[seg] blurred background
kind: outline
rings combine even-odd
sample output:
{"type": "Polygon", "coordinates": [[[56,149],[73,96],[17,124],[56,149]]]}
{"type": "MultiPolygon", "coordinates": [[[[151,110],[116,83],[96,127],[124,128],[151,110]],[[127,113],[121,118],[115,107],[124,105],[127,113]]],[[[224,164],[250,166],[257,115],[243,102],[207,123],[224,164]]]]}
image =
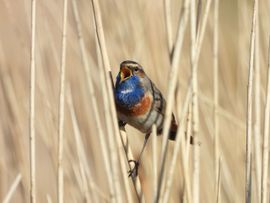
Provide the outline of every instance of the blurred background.
{"type": "MultiPolygon", "coordinates": [[[[31,23],[31,1],[27,0],[14,1],[2,0],[0,4],[0,113],[0,200],[3,200],[17,175],[22,174],[18,187],[12,197],[11,202],[29,202],[29,100],[31,23]]],[[[221,184],[220,202],[243,202],[245,197],[245,134],[247,86],[253,1],[228,0],[220,1],[219,10],[219,103],[221,110],[219,116],[220,128],[221,184]]],[[[60,71],[63,6],[63,1],[46,0],[48,1],[37,1],[36,35],[36,160],[37,202],[56,202],[57,188],[57,147],[60,71]]],[[[120,63],[124,60],[130,59],[138,62],[144,67],[145,71],[166,97],[170,67],[163,1],[123,0],[112,1],[99,0],[107,48],[114,79],[118,72],[120,63]]],[[[81,186],[81,177],[71,115],[72,109],[74,110],[91,174],[94,191],[98,191],[99,202],[109,202],[108,186],[98,138],[98,133],[89,92],[87,88],[87,80],[82,61],[72,1],[68,2],[66,81],[69,96],[73,101],[73,106],[65,104],[64,143],[64,202],[86,202],[85,195],[81,186]]],[[[214,8],[212,3],[209,15],[198,66],[200,123],[198,139],[201,143],[200,150],[200,202],[215,202],[214,179],[213,100],[213,36],[214,8]]],[[[106,115],[103,106],[100,82],[101,63],[98,57],[91,1],[79,0],[77,2],[83,37],[86,45],[86,53],[89,61],[99,113],[103,121],[106,115]]],[[[268,41],[270,24],[269,20],[270,1],[263,0],[259,2],[258,29],[258,55],[256,63],[260,68],[261,123],[263,122],[266,87],[268,41]]],[[[175,105],[182,105],[190,76],[190,52],[189,21],[182,51],[179,74],[180,101],[175,105]]],[[[139,171],[140,178],[146,202],[152,202],[152,138],[150,138],[139,171]]],[[[179,202],[182,197],[183,185],[182,166],[179,158],[169,202],[179,202]]],[[[143,143],[144,137],[140,132],[127,125],[127,134],[133,154],[137,157],[143,143]]],[[[181,9],[182,1],[171,0],[171,17],[173,40],[175,40],[181,9]]],[[[255,203],[257,199],[254,167],[252,167],[254,185],[252,198],[255,203]]],[[[162,137],[157,137],[157,148],[160,149],[162,137]]],[[[206,1],[202,0],[202,16],[205,8],[206,1]]],[[[174,145],[170,142],[169,158],[174,145]]],[[[261,124],[261,139],[263,138],[263,124],[261,124]]],[[[104,121],[101,126],[106,129],[104,121]]],[[[133,193],[135,203],[137,198],[133,193]]]]}

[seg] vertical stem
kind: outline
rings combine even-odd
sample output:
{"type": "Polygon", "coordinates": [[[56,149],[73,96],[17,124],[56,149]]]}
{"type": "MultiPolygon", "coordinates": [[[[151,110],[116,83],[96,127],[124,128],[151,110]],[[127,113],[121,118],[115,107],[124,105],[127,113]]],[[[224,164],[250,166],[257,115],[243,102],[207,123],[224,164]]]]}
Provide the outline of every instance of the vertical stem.
{"type": "Polygon", "coordinates": [[[113,196],[114,191],[113,186],[113,182],[111,174],[110,162],[108,154],[108,150],[107,150],[105,133],[101,124],[100,114],[98,110],[97,100],[96,97],[94,88],[93,81],[90,74],[90,67],[86,51],[84,38],[83,37],[81,29],[81,21],[79,16],[77,2],[76,0],[72,0],[74,14],[77,27],[77,31],[79,40],[80,50],[85,73],[87,82],[88,89],[89,95],[90,93],[91,102],[93,109],[96,124],[99,136],[98,137],[101,148],[101,151],[104,162],[106,174],[109,184],[110,195],[113,196]]]}
{"type": "MultiPolygon", "coordinates": [[[[133,155],[130,147],[128,141],[127,136],[125,130],[120,129],[121,138],[120,136],[121,140],[121,141],[124,148],[127,161],[130,160],[134,160],[134,156],[133,155]]],[[[136,194],[139,202],[144,203],[145,201],[144,196],[142,192],[142,188],[141,183],[139,178],[132,178],[133,183],[136,194]]],[[[131,165],[129,165],[129,169],[131,169],[131,165]]]]}
{"type": "MultiPolygon", "coordinates": [[[[187,95],[186,95],[182,112],[178,111],[177,114],[178,119],[179,121],[179,125],[176,137],[174,149],[172,158],[170,163],[170,167],[168,173],[166,177],[165,185],[164,196],[163,202],[169,202],[169,197],[173,180],[174,175],[175,167],[180,146],[184,132],[184,120],[188,111],[190,100],[191,100],[192,86],[190,85],[187,91],[187,95]]],[[[188,187],[189,189],[189,180],[187,171],[185,171],[186,167],[185,169],[186,166],[184,166],[184,177],[186,181],[188,187]]],[[[188,201],[192,202],[191,201],[189,195],[188,196],[188,201]]]]}
{"type": "Polygon", "coordinates": [[[220,192],[221,178],[221,159],[219,156],[218,167],[217,171],[218,170],[217,184],[216,188],[217,186],[216,191],[217,189],[216,196],[216,203],[219,203],[220,201],[220,192]]]}
{"type": "Polygon", "coordinates": [[[197,66],[195,66],[196,44],[196,29],[197,31],[195,4],[195,0],[191,0],[190,11],[190,19],[191,27],[190,25],[191,31],[190,30],[191,38],[191,54],[192,76],[192,105],[193,111],[192,109],[193,114],[192,119],[193,117],[193,131],[194,147],[193,160],[194,164],[193,173],[193,201],[194,203],[198,203],[199,201],[199,146],[197,146],[198,126],[199,118],[198,113],[198,85],[197,70],[197,66]]]}
{"type": "Polygon", "coordinates": [[[159,169],[158,186],[157,192],[155,198],[155,202],[158,202],[160,198],[162,184],[165,166],[165,162],[168,145],[169,127],[170,127],[171,119],[171,114],[174,100],[173,98],[176,86],[178,73],[179,69],[180,56],[181,54],[184,37],[185,28],[186,28],[189,10],[189,1],[185,0],[184,3],[179,23],[177,38],[175,44],[174,56],[172,60],[171,70],[170,74],[169,79],[167,98],[167,104],[165,114],[163,133],[162,141],[161,156],[161,160],[159,169]]]}
{"type": "MultiPolygon", "coordinates": [[[[72,123],[74,134],[76,149],[78,156],[79,160],[79,164],[81,173],[82,175],[84,173],[87,178],[86,180],[91,184],[93,182],[93,178],[92,173],[89,166],[87,162],[87,157],[84,147],[79,128],[78,123],[75,112],[72,96],[70,88],[68,88],[67,95],[67,102],[69,109],[72,123]]],[[[92,187],[90,191],[91,199],[89,196],[89,201],[90,199],[95,202],[98,201],[97,194],[93,189],[92,187]]],[[[86,199],[88,199],[88,195],[87,194],[89,189],[88,188],[88,183],[84,184],[86,188],[86,199]]],[[[82,179],[83,180],[84,180],[83,176],[82,179]]]]}
{"type": "Polygon", "coordinates": [[[268,69],[267,84],[267,88],[266,101],[264,115],[264,132],[263,151],[263,157],[262,184],[262,203],[266,203],[268,202],[267,197],[268,199],[268,185],[267,187],[268,179],[268,169],[269,149],[269,127],[270,107],[270,38],[269,38],[268,57],[268,69]]]}
{"type": "Polygon", "coordinates": [[[157,129],[155,123],[152,127],[152,155],[153,161],[152,159],[153,163],[153,197],[154,199],[154,194],[156,194],[157,190],[157,178],[158,180],[157,175],[157,129]]]}
{"type": "Polygon", "coordinates": [[[215,144],[214,142],[215,154],[214,158],[215,160],[215,185],[216,199],[219,193],[218,189],[219,169],[219,152],[220,154],[219,145],[219,125],[218,112],[218,108],[219,102],[218,104],[219,90],[218,92],[219,87],[218,80],[219,80],[218,75],[218,45],[219,35],[218,31],[219,15],[219,0],[215,0],[214,5],[214,31],[213,36],[214,34],[213,42],[214,40],[213,47],[213,66],[214,86],[214,136],[215,144]]]}
{"type": "Polygon", "coordinates": [[[67,14],[68,8],[67,10],[68,1],[64,0],[63,21],[62,43],[62,52],[61,61],[60,78],[60,82],[59,103],[59,116],[58,137],[58,188],[57,186],[58,192],[57,190],[58,203],[63,203],[64,201],[64,189],[63,164],[62,166],[63,158],[63,148],[64,140],[63,142],[64,134],[64,119],[65,93],[65,79],[66,59],[66,46],[67,26],[67,14]]]}
{"type": "Polygon", "coordinates": [[[31,203],[35,203],[36,201],[36,194],[35,196],[36,190],[36,182],[35,177],[36,173],[35,166],[35,70],[36,72],[35,59],[36,56],[35,51],[36,29],[36,0],[32,0],[31,9],[31,49],[30,64],[31,62],[30,69],[30,103],[29,101],[30,107],[29,105],[30,113],[30,120],[29,124],[30,132],[29,138],[30,138],[30,186],[30,201],[31,203]]]}
{"type": "Polygon", "coordinates": [[[255,102],[255,106],[254,127],[254,132],[255,162],[256,187],[257,201],[261,203],[261,182],[262,163],[261,137],[261,109],[260,105],[261,101],[260,96],[260,85],[261,81],[260,76],[260,55],[259,51],[260,47],[259,42],[260,44],[259,35],[259,8],[256,15],[257,20],[256,27],[255,51],[255,102]]]}
{"type": "Polygon", "coordinates": [[[185,153],[185,159],[187,162],[187,167],[189,163],[190,149],[190,144],[192,138],[193,140],[191,133],[192,135],[192,107],[190,103],[189,105],[187,119],[187,139],[185,145],[186,145],[185,150],[186,150],[185,153]]]}
{"type": "Polygon", "coordinates": [[[116,110],[114,102],[113,87],[111,71],[106,47],[105,40],[102,23],[100,10],[98,1],[96,0],[92,0],[92,5],[95,23],[96,29],[96,35],[97,37],[103,64],[103,73],[105,76],[106,91],[108,98],[108,108],[110,115],[110,119],[112,128],[108,128],[112,131],[113,137],[110,137],[114,143],[113,142],[113,147],[112,162],[115,163],[112,168],[115,186],[116,196],[116,201],[118,202],[122,202],[120,185],[119,174],[117,167],[118,160],[117,153],[118,151],[120,154],[120,149],[119,147],[121,144],[119,133],[118,121],[117,120],[116,110]]]}
{"type": "Polygon", "coordinates": [[[16,177],[11,186],[8,192],[3,200],[3,203],[9,203],[11,199],[11,198],[18,186],[21,180],[22,176],[20,173],[16,176],[16,177]]]}
{"type": "Polygon", "coordinates": [[[168,52],[170,57],[170,61],[172,59],[173,49],[173,41],[172,34],[171,17],[171,9],[170,0],[164,0],[164,10],[165,20],[167,36],[168,52]]]}
{"type": "Polygon", "coordinates": [[[250,45],[250,54],[249,67],[247,96],[247,114],[246,129],[247,127],[246,136],[246,194],[245,198],[246,202],[247,203],[251,202],[251,187],[252,189],[251,180],[251,158],[252,130],[252,102],[253,82],[254,61],[255,41],[255,30],[256,20],[257,4],[257,0],[254,0],[254,4],[253,15],[251,32],[250,45]]]}

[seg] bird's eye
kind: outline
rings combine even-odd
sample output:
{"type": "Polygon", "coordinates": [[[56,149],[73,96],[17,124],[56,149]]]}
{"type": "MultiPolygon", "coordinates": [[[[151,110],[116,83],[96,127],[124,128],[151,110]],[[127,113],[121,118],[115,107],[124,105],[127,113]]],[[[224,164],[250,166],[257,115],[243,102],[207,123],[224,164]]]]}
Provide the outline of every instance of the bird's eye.
{"type": "Polygon", "coordinates": [[[137,72],[140,70],[136,67],[135,69],[134,67],[134,71],[137,72]]]}

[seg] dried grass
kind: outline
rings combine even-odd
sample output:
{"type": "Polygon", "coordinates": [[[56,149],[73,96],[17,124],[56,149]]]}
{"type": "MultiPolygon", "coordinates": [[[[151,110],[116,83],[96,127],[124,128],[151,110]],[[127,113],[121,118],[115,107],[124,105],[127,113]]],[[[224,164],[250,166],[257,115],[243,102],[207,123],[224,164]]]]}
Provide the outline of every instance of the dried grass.
{"type": "Polygon", "coordinates": [[[0,164],[0,200],[6,202],[191,202],[268,202],[269,108],[269,71],[267,72],[267,43],[270,30],[269,11],[270,5],[268,1],[255,1],[255,6],[244,1],[202,1],[184,0],[179,2],[174,0],[155,1],[79,1],[73,0],[67,10],[67,0],[39,2],[31,1],[32,7],[28,1],[13,2],[4,0],[2,4],[0,15],[0,22],[2,26],[0,39],[0,109],[1,113],[0,130],[0,164]],[[120,62],[127,59],[133,59],[143,65],[147,73],[164,94],[167,102],[163,135],[157,137],[155,125],[144,153],[139,170],[139,176],[134,179],[128,178],[128,170],[132,167],[127,161],[138,157],[144,137],[141,133],[129,126],[119,130],[114,102],[112,80],[117,74],[120,62]],[[171,112],[175,112],[179,127],[177,138],[175,142],[168,141],[171,112]],[[253,15],[253,24],[249,22],[253,15]],[[245,90],[249,83],[249,92],[245,90]],[[264,120],[261,114],[264,109],[264,120]],[[190,144],[191,136],[194,143],[190,144]]]}

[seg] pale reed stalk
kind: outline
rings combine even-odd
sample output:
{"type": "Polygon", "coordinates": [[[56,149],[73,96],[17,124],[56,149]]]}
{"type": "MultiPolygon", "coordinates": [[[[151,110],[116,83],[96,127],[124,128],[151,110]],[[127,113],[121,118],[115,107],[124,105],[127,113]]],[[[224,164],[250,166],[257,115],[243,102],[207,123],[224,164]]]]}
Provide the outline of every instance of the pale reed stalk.
{"type": "Polygon", "coordinates": [[[66,61],[66,56],[67,26],[67,20],[68,4],[68,0],[64,0],[63,13],[63,21],[62,42],[62,52],[61,59],[60,78],[60,82],[59,103],[59,112],[58,137],[58,172],[57,177],[58,175],[57,188],[57,195],[58,203],[63,203],[64,201],[64,181],[63,166],[62,164],[63,160],[64,130],[64,119],[65,113],[64,115],[65,99],[65,81],[66,61]]]}
{"type": "MultiPolygon", "coordinates": [[[[126,133],[125,130],[121,129],[120,128],[120,132],[121,136],[120,136],[122,144],[123,147],[125,152],[127,162],[129,160],[135,160],[130,147],[128,142],[128,138],[126,133]]],[[[136,194],[139,202],[143,203],[145,202],[144,195],[142,191],[142,188],[141,183],[139,178],[132,178],[133,183],[136,194]]],[[[129,163],[129,169],[132,169],[131,165],[129,163]]]]}
{"type": "MultiPolygon", "coordinates": [[[[130,203],[134,202],[133,198],[132,197],[131,191],[131,187],[129,187],[129,180],[128,176],[123,175],[125,176],[123,178],[124,183],[125,193],[127,197],[127,202],[129,203],[130,201],[130,203]]],[[[127,167],[125,156],[124,158],[124,153],[120,153],[120,165],[123,173],[123,171],[128,171],[128,166],[127,167]]],[[[128,163],[129,167],[130,165],[128,163]]]]}
{"type": "MultiPolygon", "coordinates": [[[[205,11],[203,16],[201,25],[200,30],[198,27],[199,22],[196,23],[195,12],[195,1],[191,14],[191,16],[195,16],[191,18],[191,53],[192,74],[193,82],[193,96],[192,100],[193,110],[192,109],[193,115],[193,131],[194,147],[193,160],[194,164],[193,175],[193,202],[199,202],[199,169],[200,165],[199,152],[199,142],[197,141],[199,126],[199,120],[198,97],[198,81],[197,76],[198,62],[203,39],[206,27],[208,15],[209,14],[210,6],[212,1],[210,0],[208,2],[207,0],[205,11]],[[196,34],[196,30],[199,30],[199,34],[196,34]],[[197,24],[197,29],[196,27],[197,24]]],[[[198,8],[197,21],[199,21],[200,11],[200,7],[198,4],[198,8]]]]}
{"type": "Polygon", "coordinates": [[[16,177],[10,188],[8,192],[3,200],[3,202],[1,203],[8,203],[10,202],[12,197],[16,190],[21,180],[22,176],[20,173],[16,176],[16,177]]]}
{"type": "Polygon", "coordinates": [[[190,177],[189,170],[190,170],[189,166],[189,162],[190,150],[191,142],[192,118],[191,104],[189,104],[187,115],[186,128],[186,142],[181,141],[182,153],[182,162],[184,174],[185,186],[185,190],[187,201],[188,202],[192,202],[191,187],[190,181],[190,177]]]}
{"type": "Polygon", "coordinates": [[[67,95],[67,102],[69,109],[71,117],[71,119],[73,127],[75,141],[77,154],[78,154],[80,171],[82,177],[83,187],[86,191],[84,191],[86,199],[89,200],[94,201],[94,202],[98,201],[98,200],[96,193],[91,186],[91,188],[90,194],[91,192],[91,196],[90,198],[87,194],[89,190],[87,182],[91,183],[93,182],[93,178],[92,173],[87,162],[86,154],[80,132],[76,116],[72,97],[70,88],[68,88],[67,95]],[[83,177],[88,177],[86,178],[88,179],[84,178],[83,177]]]}
{"type": "MultiPolygon", "coordinates": [[[[110,111],[112,128],[108,128],[113,131],[114,136],[111,138],[115,138],[116,146],[115,154],[113,156],[113,163],[118,163],[117,156],[117,150],[120,154],[120,150],[121,151],[119,147],[121,142],[119,134],[119,130],[116,111],[114,100],[112,78],[110,65],[106,47],[104,35],[102,23],[100,10],[99,5],[97,0],[92,0],[92,4],[95,23],[96,29],[96,34],[98,41],[102,58],[103,64],[103,72],[105,76],[106,90],[108,96],[109,108],[110,111]]],[[[118,170],[117,169],[117,164],[116,164],[111,168],[113,168],[114,176],[114,180],[116,187],[116,198],[117,202],[122,202],[121,191],[120,187],[119,178],[120,175],[118,170]]]]}
{"type": "MultiPolygon", "coordinates": [[[[108,98],[106,85],[104,72],[100,71],[100,82],[102,90],[103,103],[104,107],[104,112],[106,113],[105,120],[107,136],[109,148],[110,164],[112,182],[115,182],[115,175],[117,175],[116,169],[118,169],[114,166],[117,166],[118,162],[117,157],[116,144],[113,138],[114,137],[112,129],[112,124],[110,115],[110,111],[109,100],[108,98]]],[[[96,38],[96,43],[98,59],[98,67],[102,70],[102,62],[101,55],[98,43],[98,41],[96,38]]],[[[116,187],[113,187],[113,190],[111,196],[111,200],[112,202],[116,202],[115,198],[119,196],[116,196],[116,187]]],[[[117,184],[118,186],[118,182],[116,182],[117,184]]],[[[119,180],[117,177],[116,180],[118,179],[119,180]]]]}
{"type": "Polygon", "coordinates": [[[93,81],[90,73],[91,73],[90,67],[86,51],[84,38],[82,33],[81,22],[78,10],[77,2],[76,0],[72,0],[73,10],[77,27],[78,38],[79,42],[81,55],[84,69],[86,78],[89,96],[90,97],[93,110],[96,124],[99,136],[96,137],[98,137],[101,148],[101,152],[104,162],[106,174],[109,185],[110,194],[113,195],[114,191],[113,186],[113,182],[111,174],[110,164],[107,147],[106,146],[106,138],[101,124],[101,120],[100,115],[98,109],[97,101],[94,88],[93,87],[93,81]]]}
{"type": "MultiPolygon", "coordinates": [[[[157,174],[158,176],[157,172],[158,174],[157,165],[158,167],[157,162],[157,129],[155,123],[152,127],[152,155],[153,171],[153,198],[154,198],[157,191],[157,183],[158,179],[157,174]]],[[[154,199],[153,200],[154,202],[154,199]]]]}
{"type": "Polygon", "coordinates": [[[46,195],[47,203],[53,203],[50,195],[48,194],[46,195]]]}
{"type": "MultiPolygon", "coordinates": [[[[222,116],[223,117],[227,119],[238,127],[242,130],[245,130],[245,125],[244,121],[239,118],[238,118],[227,110],[220,106],[217,107],[217,112],[220,117],[222,116]]],[[[214,107],[214,103],[212,99],[211,99],[201,92],[198,92],[198,99],[205,104],[211,107],[214,107]]],[[[181,85],[186,88],[188,86],[185,84],[181,81],[179,81],[180,85],[181,85]]]]}
{"type": "MultiPolygon", "coordinates": [[[[78,185],[77,185],[79,189],[78,190],[82,193],[83,197],[83,200],[88,203],[89,201],[90,203],[90,196],[89,191],[87,187],[88,187],[86,183],[86,178],[84,168],[83,168],[81,160],[78,153],[77,154],[79,158],[79,163],[73,163],[71,167],[73,171],[75,178],[76,182],[77,180],[78,185]]],[[[92,199],[91,202],[93,201],[92,199]]]]}
{"type": "MultiPolygon", "coordinates": [[[[184,120],[186,119],[186,115],[188,111],[189,105],[191,99],[192,93],[192,91],[191,84],[187,91],[187,94],[185,98],[183,109],[182,111],[178,111],[177,116],[177,117],[179,121],[179,125],[176,137],[175,145],[174,146],[173,155],[170,163],[170,167],[168,172],[166,176],[165,186],[164,193],[164,198],[162,199],[164,203],[169,202],[169,198],[172,184],[173,180],[176,163],[181,142],[183,138],[184,132],[184,120]]],[[[186,182],[184,182],[189,184],[188,172],[186,171],[185,170],[187,170],[187,166],[184,166],[184,176],[186,182]]],[[[191,202],[191,196],[188,189],[188,202],[191,202]]]]}
{"type": "Polygon", "coordinates": [[[218,52],[219,34],[218,30],[219,20],[219,0],[215,0],[214,3],[214,17],[213,44],[213,62],[214,92],[214,141],[215,139],[214,144],[215,153],[214,151],[215,167],[215,185],[216,199],[218,199],[219,191],[218,185],[219,181],[219,163],[220,163],[219,159],[220,155],[219,142],[219,121],[218,112],[219,100],[218,102],[219,94],[219,86],[218,79],[219,81],[218,72],[218,52]]]}
{"type": "Polygon", "coordinates": [[[187,129],[186,133],[187,135],[187,139],[185,145],[186,145],[185,148],[185,160],[188,167],[189,163],[190,150],[190,145],[192,144],[190,144],[192,137],[191,138],[192,134],[192,106],[190,103],[189,106],[187,120],[187,129]]]}
{"type": "Polygon", "coordinates": [[[196,52],[194,62],[194,67],[197,67],[200,54],[201,48],[203,41],[206,27],[207,23],[207,21],[210,9],[212,1],[213,0],[208,0],[206,3],[204,14],[203,14],[200,27],[198,29],[199,31],[196,36],[196,52]]]}
{"type": "Polygon", "coordinates": [[[162,143],[161,156],[161,160],[159,170],[158,183],[158,187],[157,192],[155,198],[155,202],[158,202],[160,197],[163,178],[163,175],[165,166],[165,162],[168,145],[168,141],[169,131],[171,120],[171,116],[173,104],[175,88],[176,88],[177,78],[179,70],[179,65],[182,48],[184,36],[185,28],[186,28],[189,10],[188,8],[189,4],[189,0],[185,0],[180,19],[179,24],[176,42],[175,44],[174,55],[172,62],[171,68],[168,85],[167,103],[167,107],[166,107],[164,124],[163,133],[162,143]]]}
{"type": "Polygon", "coordinates": [[[198,89],[197,67],[195,65],[196,43],[196,38],[197,32],[196,34],[197,29],[195,5],[195,0],[191,0],[190,11],[190,25],[191,53],[191,57],[192,79],[192,114],[193,112],[192,121],[193,125],[192,127],[193,131],[192,135],[193,135],[194,144],[193,151],[193,189],[192,193],[193,201],[194,203],[198,203],[199,201],[199,163],[198,165],[199,159],[199,153],[197,143],[198,138],[196,137],[198,136],[199,120],[198,98],[198,93],[197,95],[198,89]]]}
{"type": "Polygon", "coordinates": [[[218,167],[218,173],[217,186],[216,199],[216,203],[222,202],[220,200],[220,193],[221,179],[221,159],[219,156],[218,167]]]}
{"type": "Polygon", "coordinates": [[[172,34],[171,17],[171,6],[170,1],[172,0],[165,0],[163,1],[164,5],[164,12],[166,28],[167,36],[168,53],[169,53],[170,61],[170,63],[172,58],[173,52],[173,39],[172,34]]]}
{"type": "Polygon", "coordinates": [[[29,129],[30,135],[29,133],[30,151],[29,149],[30,157],[30,201],[31,203],[35,203],[36,201],[36,171],[35,164],[36,166],[35,158],[36,160],[35,152],[36,154],[35,145],[36,136],[35,133],[35,81],[36,63],[35,65],[36,55],[35,51],[36,31],[36,0],[32,0],[31,7],[31,42],[30,69],[30,97],[29,108],[30,112],[29,123],[29,129]]]}
{"type": "Polygon", "coordinates": [[[254,61],[255,41],[255,33],[257,5],[257,0],[254,0],[254,5],[252,23],[251,33],[250,44],[250,49],[249,70],[248,79],[247,100],[247,107],[246,134],[246,160],[245,165],[246,169],[245,186],[245,193],[246,191],[245,199],[246,203],[252,202],[251,201],[251,188],[252,190],[251,179],[252,175],[251,174],[251,168],[252,138],[252,103],[253,97],[252,99],[253,87],[253,81],[254,61]]]}
{"type": "MultiPolygon", "coordinates": [[[[207,21],[208,16],[210,8],[212,2],[213,1],[209,0],[206,3],[205,10],[204,14],[202,18],[200,29],[198,28],[199,31],[196,35],[196,28],[195,26],[199,24],[197,23],[196,25],[195,12],[195,7],[192,11],[194,17],[192,17],[191,22],[191,42],[192,40],[191,49],[192,53],[191,54],[192,76],[193,97],[192,97],[193,127],[193,138],[194,142],[193,165],[193,202],[195,203],[199,202],[200,197],[199,199],[200,194],[199,189],[200,156],[199,151],[199,142],[197,141],[199,126],[199,120],[198,97],[198,81],[197,76],[198,62],[201,48],[204,37],[207,21]]],[[[194,3],[194,8],[195,6],[195,1],[194,3]]],[[[198,18],[197,21],[199,20],[198,18]]]]}
{"type": "Polygon", "coordinates": [[[261,191],[262,203],[267,203],[268,201],[268,171],[269,147],[269,124],[270,118],[269,120],[270,114],[270,38],[269,38],[268,57],[268,67],[267,86],[266,101],[265,105],[264,116],[264,133],[263,148],[262,177],[262,184],[261,191]]]}
{"type": "Polygon", "coordinates": [[[262,171],[261,167],[262,163],[261,136],[261,109],[260,105],[261,101],[260,96],[260,90],[261,92],[260,85],[261,81],[260,76],[260,47],[259,28],[259,8],[258,10],[256,14],[257,21],[256,25],[256,29],[255,50],[255,99],[254,97],[255,102],[255,106],[254,127],[254,138],[255,158],[255,165],[256,185],[256,189],[257,201],[261,203],[261,173],[262,171]]]}

